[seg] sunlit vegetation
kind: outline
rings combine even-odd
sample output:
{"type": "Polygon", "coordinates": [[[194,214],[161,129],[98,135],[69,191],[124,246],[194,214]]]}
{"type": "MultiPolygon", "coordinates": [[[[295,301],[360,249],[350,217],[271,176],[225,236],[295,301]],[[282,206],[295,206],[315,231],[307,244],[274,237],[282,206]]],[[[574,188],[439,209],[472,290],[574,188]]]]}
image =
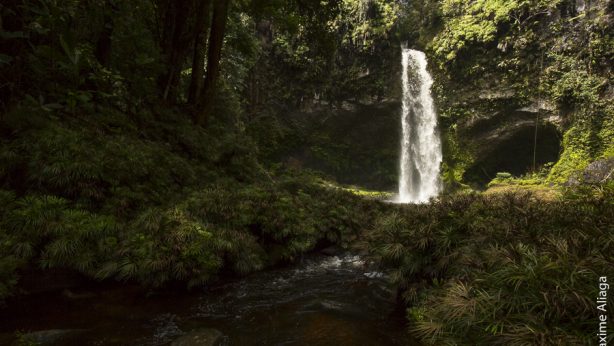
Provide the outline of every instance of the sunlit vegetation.
{"type": "Polygon", "coordinates": [[[493,180],[488,183],[487,188],[483,193],[488,195],[495,194],[510,194],[527,192],[532,193],[532,196],[543,201],[553,201],[561,197],[562,192],[562,188],[556,185],[547,183],[546,179],[550,168],[546,166],[540,172],[534,173],[528,173],[520,177],[515,177],[506,172],[500,172],[493,180]]]}

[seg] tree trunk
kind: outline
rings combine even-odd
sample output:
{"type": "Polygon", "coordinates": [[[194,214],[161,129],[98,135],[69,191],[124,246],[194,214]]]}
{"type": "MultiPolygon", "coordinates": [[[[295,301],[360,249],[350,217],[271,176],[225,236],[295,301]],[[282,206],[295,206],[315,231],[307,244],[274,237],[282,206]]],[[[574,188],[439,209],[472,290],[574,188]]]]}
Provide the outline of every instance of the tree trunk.
{"type": "Polygon", "coordinates": [[[110,65],[112,40],[111,40],[114,28],[114,17],[118,10],[118,7],[113,0],[106,0],[103,5],[103,27],[98,37],[96,42],[95,55],[100,64],[106,67],[110,65]]]}
{"type": "Polygon", "coordinates": [[[211,0],[199,0],[197,16],[195,26],[194,51],[192,65],[192,69],[190,85],[188,91],[188,103],[195,106],[202,89],[204,78],[204,58],[207,34],[207,30],[210,23],[209,17],[211,4],[211,0]]]}
{"type": "Polygon", "coordinates": [[[220,61],[227,16],[228,8],[230,0],[213,0],[213,14],[211,28],[209,38],[209,43],[207,61],[207,68],[206,75],[199,105],[199,109],[195,112],[194,119],[195,123],[199,125],[205,125],[211,113],[213,105],[215,93],[215,84],[218,78],[220,61]]]}
{"type": "Polygon", "coordinates": [[[166,68],[165,73],[163,73],[159,80],[160,88],[162,92],[162,98],[174,102],[176,98],[179,79],[179,75],[185,59],[187,50],[191,41],[185,29],[188,20],[190,9],[190,1],[184,0],[177,0],[175,1],[170,1],[166,12],[164,16],[164,25],[161,46],[164,57],[165,55],[166,68]]]}

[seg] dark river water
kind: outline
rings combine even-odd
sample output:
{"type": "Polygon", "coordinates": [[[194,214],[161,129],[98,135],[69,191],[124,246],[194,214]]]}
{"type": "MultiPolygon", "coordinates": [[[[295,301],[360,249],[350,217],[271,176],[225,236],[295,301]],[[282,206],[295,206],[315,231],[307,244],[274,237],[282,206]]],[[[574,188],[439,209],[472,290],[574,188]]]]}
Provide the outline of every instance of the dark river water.
{"type": "Polygon", "coordinates": [[[369,269],[359,256],[311,256],[291,267],[266,271],[190,293],[159,293],[148,296],[139,290],[123,287],[94,291],[92,295],[68,298],[65,294],[33,296],[10,303],[8,307],[0,310],[0,331],[4,336],[0,343],[18,331],[25,332],[55,329],[78,330],[56,345],[166,345],[185,333],[198,328],[215,328],[224,334],[225,345],[416,345],[406,335],[403,314],[395,307],[394,294],[381,273],[369,269]]]}

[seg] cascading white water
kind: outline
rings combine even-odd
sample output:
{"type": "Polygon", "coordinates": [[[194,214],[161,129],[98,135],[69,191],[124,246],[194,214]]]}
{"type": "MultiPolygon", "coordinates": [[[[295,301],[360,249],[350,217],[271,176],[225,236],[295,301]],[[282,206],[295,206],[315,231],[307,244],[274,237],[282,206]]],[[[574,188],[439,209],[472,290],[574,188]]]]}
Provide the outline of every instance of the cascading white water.
{"type": "Polygon", "coordinates": [[[441,144],[437,127],[437,118],[430,90],[433,81],[427,70],[427,61],[424,52],[411,49],[403,48],[402,53],[402,88],[403,92],[402,105],[402,133],[398,203],[419,203],[426,202],[432,197],[437,196],[440,190],[440,183],[439,172],[442,159],[441,144]]]}

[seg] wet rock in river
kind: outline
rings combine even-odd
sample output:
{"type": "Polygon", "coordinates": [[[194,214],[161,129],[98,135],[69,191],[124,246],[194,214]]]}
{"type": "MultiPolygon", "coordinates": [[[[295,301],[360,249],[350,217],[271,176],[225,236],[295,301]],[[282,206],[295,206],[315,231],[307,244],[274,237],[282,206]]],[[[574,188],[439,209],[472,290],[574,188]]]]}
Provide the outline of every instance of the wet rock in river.
{"type": "Polygon", "coordinates": [[[69,299],[75,300],[86,299],[95,298],[96,294],[91,292],[87,292],[77,293],[69,289],[64,289],[62,292],[62,296],[63,296],[69,299]]]}
{"type": "Polygon", "coordinates": [[[224,338],[223,334],[219,330],[210,328],[201,328],[190,332],[180,337],[171,343],[171,346],[216,346],[221,345],[224,338]]]}
{"type": "Polygon", "coordinates": [[[341,254],[343,250],[340,248],[336,246],[330,246],[320,250],[320,254],[321,253],[327,256],[337,256],[341,254]]]}
{"type": "Polygon", "coordinates": [[[17,343],[16,344],[20,345],[24,344],[45,345],[52,345],[60,341],[74,340],[78,335],[84,331],[80,329],[52,329],[50,330],[44,330],[26,333],[20,335],[17,343]]]}

